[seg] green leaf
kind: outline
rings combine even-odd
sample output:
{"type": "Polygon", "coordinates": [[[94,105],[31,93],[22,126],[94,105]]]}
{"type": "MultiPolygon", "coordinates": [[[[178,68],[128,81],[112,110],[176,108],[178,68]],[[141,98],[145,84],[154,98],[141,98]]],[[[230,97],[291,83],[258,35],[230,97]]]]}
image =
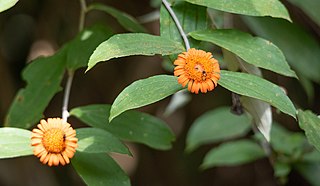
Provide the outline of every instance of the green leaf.
{"type": "Polygon", "coordinates": [[[277,108],[281,111],[295,118],[296,111],[294,105],[284,92],[280,87],[262,78],[252,75],[244,73],[221,70],[221,78],[218,82],[221,86],[229,90],[238,94],[246,96],[255,98],[266,102],[277,108]]]}
{"type": "Polygon", "coordinates": [[[295,132],[291,132],[282,127],[278,124],[273,122],[271,132],[271,138],[270,143],[273,149],[278,153],[289,155],[293,156],[292,155],[301,153],[297,151],[302,151],[304,147],[306,147],[307,142],[305,136],[301,133],[295,132]]]}
{"type": "Polygon", "coordinates": [[[252,37],[250,34],[235,30],[229,29],[217,29],[213,30],[208,30],[191,32],[190,35],[194,38],[199,40],[211,42],[219,46],[228,50],[237,55],[244,60],[249,63],[265,69],[267,69],[286,76],[292,77],[296,77],[295,72],[290,69],[283,54],[279,48],[270,42],[261,38],[256,37],[252,37]]]}
{"type": "Polygon", "coordinates": [[[94,10],[99,10],[111,15],[112,16],[117,19],[117,20],[120,24],[122,26],[129,31],[134,32],[146,32],[146,29],[138,23],[138,21],[133,17],[124,12],[118,10],[112,7],[103,4],[97,3],[93,3],[95,4],[91,4],[88,8],[87,11],[94,10]]]}
{"type": "Polygon", "coordinates": [[[243,16],[242,18],[249,27],[257,34],[262,37],[267,39],[272,42],[279,47],[284,54],[289,63],[297,73],[302,75],[316,82],[320,83],[320,65],[319,61],[320,57],[320,46],[316,39],[312,37],[303,29],[296,25],[280,19],[264,18],[259,18],[247,17],[243,16]],[[287,31],[290,30],[290,32],[287,31]]]}
{"type": "Polygon", "coordinates": [[[87,65],[89,58],[98,45],[102,42],[109,38],[112,34],[112,32],[105,27],[100,25],[97,25],[90,28],[88,28],[84,30],[77,35],[77,37],[67,44],[68,48],[67,57],[67,68],[73,70],[75,70],[81,67],[85,67],[87,65]]]}
{"type": "Polygon", "coordinates": [[[298,117],[299,125],[305,132],[307,138],[310,143],[319,151],[320,151],[320,118],[318,117],[310,111],[303,111],[299,109],[298,112],[298,117]]]}
{"type": "Polygon", "coordinates": [[[232,13],[239,14],[254,16],[268,16],[282,18],[291,21],[288,12],[283,4],[278,0],[270,0],[266,1],[256,0],[250,0],[248,3],[248,0],[194,0],[185,0],[188,2],[195,4],[200,5],[219,10],[232,13]]]}
{"type": "Polygon", "coordinates": [[[176,77],[167,75],[159,75],[148,78],[136,81],[127,87],[118,95],[113,104],[110,112],[109,121],[110,121],[117,116],[122,113],[128,110],[141,107],[156,102],[165,98],[173,94],[182,89],[182,86],[178,82],[176,77]]]}
{"type": "Polygon", "coordinates": [[[110,156],[105,153],[92,153],[76,152],[74,157],[71,160],[72,164],[76,171],[84,181],[87,185],[102,186],[130,186],[130,181],[128,177],[125,173],[119,166],[110,156]]]}
{"type": "Polygon", "coordinates": [[[89,60],[87,71],[89,70],[99,62],[103,61],[107,61],[113,58],[115,58],[136,55],[144,55],[151,56],[157,54],[167,55],[171,54],[180,53],[184,50],[183,46],[179,43],[165,38],[163,37],[146,34],[140,33],[129,33],[127,34],[118,34],[113,36],[108,40],[103,42],[99,45],[91,56],[89,60]]]}
{"type": "Polygon", "coordinates": [[[78,147],[76,150],[81,152],[92,153],[101,153],[106,152],[104,153],[114,152],[131,155],[131,154],[127,147],[123,144],[122,144],[120,140],[107,131],[101,129],[95,128],[83,128],[79,129],[76,129],[77,137],[79,141],[78,142],[78,147]]]}
{"type": "Polygon", "coordinates": [[[4,127],[6,128],[0,128],[0,159],[6,158],[10,158],[22,156],[32,155],[33,153],[31,146],[31,132],[29,131],[24,129],[14,128],[4,127]]]}
{"type": "Polygon", "coordinates": [[[14,6],[18,1],[19,0],[1,0],[0,3],[0,12],[2,12],[14,6]]]}
{"type": "Polygon", "coordinates": [[[61,90],[60,85],[61,80],[63,76],[65,68],[66,54],[66,48],[62,48],[59,52],[52,56],[43,58],[39,58],[35,60],[25,68],[22,75],[24,80],[27,81],[27,86],[23,89],[19,90],[12,104],[6,117],[5,126],[8,126],[22,128],[28,128],[30,127],[40,120],[43,116],[42,114],[52,98],[57,92],[61,90]]]}
{"type": "MultiPolygon", "coordinates": [[[[181,2],[176,2],[172,4],[172,8],[176,15],[179,21],[181,19],[181,25],[184,31],[187,33],[197,30],[203,30],[209,28],[209,23],[208,25],[209,20],[207,14],[207,8],[191,4],[186,2],[180,1],[181,2]]],[[[161,36],[170,39],[177,41],[184,44],[184,41],[183,41],[179,31],[177,28],[175,23],[167,10],[163,4],[160,10],[160,30],[161,36]]],[[[193,39],[189,37],[189,41],[192,48],[199,48],[200,42],[193,39]]],[[[176,56],[170,56],[171,60],[175,60],[176,56]]]]}
{"type": "Polygon", "coordinates": [[[295,169],[313,186],[320,186],[319,177],[320,167],[320,163],[302,163],[295,165],[295,169]]]}
{"type": "Polygon", "coordinates": [[[217,142],[242,136],[246,134],[250,130],[251,126],[250,123],[250,119],[244,115],[239,116],[231,113],[229,107],[220,107],[220,108],[209,111],[199,117],[192,125],[187,135],[187,140],[186,138],[187,145],[186,149],[189,151],[193,150],[197,147],[201,145],[210,143],[217,142]]]}
{"type": "Polygon", "coordinates": [[[207,153],[204,159],[204,161],[201,167],[206,169],[209,168],[216,166],[236,166],[254,161],[261,158],[265,157],[265,154],[263,150],[259,145],[252,141],[248,140],[240,140],[238,141],[225,143],[216,148],[213,149],[207,153]]]}
{"type": "Polygon", "coordinates": [[[301,9],[315,22],[320,26],[320,13],[318,8],[320,7],[320,1],[316,0],[303,0],[305,1],[297,0],[288,0],[288,1],[301,9]]]}
{"type": "Polygon", "coordinates": [[[123,140],[128,140],[128,141],[141,143],[153,148],[161,150],[165,150],[170,149],[172,145],[171,143],[174,139],[174,136],[169,127],[161,120],[157,118],[147,114],[134,111],[128,111],[116,118],[110,123],[108,121],[109,114],[111,106],[109,105],[89,105],[86,106],[75,108],[70,111],[70,114],[78,118],[85,123],[93,127],[100,128],[106,130],[123,140]]]}

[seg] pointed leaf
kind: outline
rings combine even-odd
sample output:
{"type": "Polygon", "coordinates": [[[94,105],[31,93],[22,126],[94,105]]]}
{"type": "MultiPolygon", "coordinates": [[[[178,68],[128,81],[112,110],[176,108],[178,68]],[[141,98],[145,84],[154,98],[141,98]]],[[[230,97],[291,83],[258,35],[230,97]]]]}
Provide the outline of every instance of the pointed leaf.
{"type": "Polygon", "coordinates": [[[295,118],[296,111],[294,105],[284,92],[280,87],[262,78],[252,75],[244,73],[221,70],[221,78],[218,82],[221,86],[229,90],[238,94],[254,98],[259,99],[268,103],[277,108],[281,111],[295,118]]]}
{"type": "Polygon", "coordinates": [[[22,75],[23,79],[27,81],[27,86],[23,89],[19,90],[12,104],[6,117],[5,126],[9,126],[21,128],[29,128],[37,122],[43,117],[42,114],[52,98],[57,92],[61,90],[60,86],[61,80],[63,76],[65,68],[65,61],[66,48],[62,48],[59,52],[52,56],[43,58],[39,58],[35,60],[25,68],[22,75]]]}
{"type": "Polygon", "coordinates": [[[243,96],[242,98],[241,96],[241,102],[243,106],[250,114],[253,118],[254,122],[258,129],[269,143],[270,139],[270,133],[272,125],[272,116],[271,107],[270,105],[266,103],[256,99],[243,96]]]}
{"type": "Polygon", "coordinates": [[[308,140],[311,144],[315,146],[318,151],[320,151],[320,118],[318,117],[310,111],[306,111],[298,110],[298,114],[299,126],[304,130],[308,140]]]}
{"type": "Polygon", "coordinates": [[[182,89],[182,86],[178,82],[176,77],[167,75],[159,75],[148,78],[136,81],[127,87],[118,95],[113,104],[110,112],[109,121],[110,121],[117,116],[122,113],[128,110],[141,107],[156,102],[165,98],[173,94],[182,89]]]}
{"type": "Polygon", "coordinates": [[[112,34],[112,32],[105,27],[100,25],[97,25],[90,28],[88,28],[84,30],[77,35],[77,37],[67,44],[68,48],[67,57],[67,68],[73,70],[75,70],[81,67],[85,67],[87,65],[89,58],[98,45],[102,42],[109,38],[112,34]]]}
{"type": "Polygon", "coordinates": [[[131,155],[131,154],[126,146],[116,137],[107,131],[101,129],[95,128],[82,128],[80,129],[76,129],[77,136],[78,140],[78,147],[76,150],[81,152],[92,153],[101,153],[106,152],[104,153],[114,152],[131,155]]]}
{"type": "Polygon", "coordinates": [[[171,54],[180,53],[184,50],[183,46],[179,43],[165,38],[163,37],[146,34],[140,33],[131,33],[127,34],[121,34],[115,35],[110,38],[99,45],[91,56],[89,60],[87,71],[89,70],[99,62],[104,61],[111,60],[109,59],[115,58],[136,55],[144,55],[151,56],[157,54],[167,55],[171,54]]]}
{"type": "Polygon", "coordinates": [[[2,12],[14,6],[18,1],[19,0],[1,0],[0,3],[0,12],[2,12]]]}
{"type": "Polygon", "coordinates": [[[320,65],[319,61],[320,57],[320,46],[316,39],[314,38],[299,26],[280,19],[264,18],[258,18],[241,16],[245,22],[255,33],[264,38],[272,42],[279,47],[284,54],[287,60],[297,73],[302,75],[320,84],[320,65]],[[290,30],[290,32],[287,31],[290,30]]]}
{"type": "Polygon", "coordinates": [[[245,0],[192,0],[185,0],[188,2],[195,4],[204,6],[215,9],[232,13],[247,15],[254,16],[268,16],[281,18],[286,19],[289,21],[291,21],[287,10],[283,4],[278,0],[269,0],[265,1],[257,0],[249,0],[251,1],[245,0]]]}
{"type": "Polygon", "coordinates": [[[109,132],[123,140],[128,140],[128,141],[141,143],[153,148],[163,150],[171,149],[172,144],[170,143],[174,140],[174,136],[169,127],[161,120],[157,118],[147,114],[134,111],[128,111],[116,118],[110,123],[108,121],[109,114],[111,106],[109,105],[89,105],[87,106],[79,107],[71,110],[70,114],[78,118],[85,123],[93,127],[100,128],[105,130],[109,132]]]}
{"type": "Polygon", "coordinates": [[[112,7],[103,4],[97,3],[93,3],[95,4],[91,4],[87,9],[87,11],[94,10],[99,10],[111,15],[112,16],[117,19],[117,20],[120,24],[122,26],[129,31],[134,32],[146,32],[146,29],[138,23],[138,21],[133,17],[124,12],[118,10],[112,7]]]}
{"type": "Polygon", "coordinates": [[[197,147],[201,145],[210,143],[217,142],[242,136],[246,134],[251,128],[250,119],[244,115],[239,116],[231,113],[229,107],[220,107],[220,108],[207,112],[199,117],[192,125],[187,135],[187,140],[186,138],[187,145],[186,149],[189,151],[193,150],[197,147]]]}
{"type": "Polygon", "coordinates": [[[211,167],[218,166],[235,166],[240,165],[254,161],[261,158],[265,157],[265,154],[262,148],[256,143],[252,141],[248,140],[240,140],[238,141],[225,143],[213,149],[207,153],[201,166],[201,167],[206,169],[211,167]]]}
{"type": "Polygon", "coordinates": [[[228,50],[237,55],[245,61],[249,63],[265,69],[270,70],[283,75],[291,77],[296,77],[295,71],[292,71],[287,63],[283,54],[279,48],[270,42],[261,38],[254,37],[247,33],[235,30],[229,29],[217,29],[215,30],[210,30],[198,31],[190,33],[191,36],[196,39],[211,42],[219,46],[228,50]]]}
{"type": "Polygon", "coordinates": [[[72,164],[76,171],[87,185],[102,186],[130,186],[130,181],[128,177],[125,173],[119,166],[110,156],[105,153],[92,153],[76,152],[74,157],[71,160],[72,164]]]}
{"type": "Polygon", "coordinates": [[[27,130],[23,129],[15,128],[11,128],[7,127],[9,128],[0,128],[0,159],[6,158],[10,158],[22,156],[33,155],[33,152],[31,146],[31,132],[27,130]]]}

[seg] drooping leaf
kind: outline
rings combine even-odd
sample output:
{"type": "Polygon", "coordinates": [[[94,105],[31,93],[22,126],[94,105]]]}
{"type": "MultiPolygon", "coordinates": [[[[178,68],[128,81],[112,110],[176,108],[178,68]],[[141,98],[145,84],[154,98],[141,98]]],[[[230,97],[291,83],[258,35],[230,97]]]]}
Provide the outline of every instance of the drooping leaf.
{"type": "Polygon", "coordinates": [[[231,113],[229,107],[220,107],[220,108],[207,112],[198,118],[192,125],[187,135],[187,140],[186,138],[187,145],[186,149],[189,151],[193,150],[197,147],[201,145],[239,137],[244,135],[251,129],[250,119],[244,115],[239,116],[231,113]]]}
{"type": "Polygon", "coordinates": [[[201,166],[201,167],[206,169],[209,168],[216,166],[235,166],[251,162],[261,158],[265,157],[265,154],[262,148],[256,143],[252,141],[248,140],[240,140],[238,141],[225,143],[213,149],[207,153],[201,166]]]}
{"type": "Polygon", "coordinates": [[[298,117],[299,125],[305,132],[307,138],[310,143],[315,146],[315,147],[319,152],[320,150],[320,118],[310,111],[306,111],[298,110],[298,117]]]}
{"type": "Polygon", "coordinates": [[[238,94],[258,99],[266,102],[277,108],[281,111],[295,118],[296,111],[294,105],[284,92],[280,87],[262,78],[258,77],[254,75],[244,73],[221,70],[221,78],[218,82],[218,84],[227,89],[238,94]]]}
{"type": "Polygon", "coordinates": [[[96,128],[82,128],[80,129],[76,129],[77,136],[78,140],[78,147],[76,150],[81,152],[92,153],[103,153],[116,152],[118,153],[131,155],[131,154],[128,149],[118,138],[114,136],[110,133],[108,131],[96,128]]]}
{"type": "Polygon", "coordinates": [[[303,0],[305,1],[297,0],[288,0],[288,1],[301,9],[315,22],[320,26],[320,13],[318,8],[320,7],[320,1],[316,0],[303,0]]]}
{"type": "MultiPolygon", "coordinates": [[[[175,2],[172,4],[172,8],[181,24],[182,27],[186,34],[193,31],[197,30],[201,30],[208,29],[209,24],[208,23],[207,8],[191,4],[186,2],[181,1],[179,2],[175,2]]],[[[161,36],[169,39],[177,41],[184,44],[184,42],[176,25],[172,18],[167,10],[163,4],[160,10],[160,30],[161,36]]],[[[200,42],[193,39],[189,37],[191,48],[199,48],[200,42]]],[[[169,57],[173,60],[177,57],[173,55],[169,57]]]]}
{"type": "Polygon", "coordinates": [[[179,43],[172,40],[167,39],[163,37],[146,34],[140,33],[130,33],[126,34],[118,34],[113,36],[109,39],[103,42],[99,45],[91,56],[89,60],[87,71],[89,70],[99,62],[104,61],[111,60],[109,59],[115,58],[136,55],[144,55],[151,56],[157,54],[167,55],[171,54],[180,53],[184,50],[183,46],[179,43]]]}
{"type": "Polygon", "coordinates": [[[174,136],[169,127],[161,120],[157,118],[147,114],[134,111],[128,111],[122,114],[116,118],[110,123],[108,121],[111,105],[90,105],[86,106],[75,108],[70,111],[70,114],[78,118],[85,123],[93,127],[100,128],[106,130],[123,140],[141,143],[153,148],[161,150],[165,150],[170,149],[172,145],[171,143],[174,139],[174,136]]]}
{"type": "Polygon", "coordinates": [[[35,60],[25,68],[22,75],[24,80],[27,82],[27,86],[24,88],[19,90],[12,104],[6,117],[5,126],[8,126],[22,128],[29,128],[37,122],[43,117],[42,114],[46,107],[49,103],[52,98],[57,92],[61,90],[60,86],[61,80],[63,76],[65,68],[66,54],[66,48],[63,48],[53,56],[47,57],[39,58],[35,60]]]}
{"type": "Polygon", "coordinates": [[[85,67],[87,65],[89,58],[98,45],[102,42],[109,38],[112,34],[112,32],[105,27],[100,25],[96,25],[94,26],[86,29],[79,33],[76,38],[71,41],[66,45],[68,45],[67,58],[67,68],[71,70],[75,70],[81,67],[85,67]]]}
{"type": "Polygon", "coordinates": [[[262,101],[256,99],[243,96],[242,98],[241,96],[241,102],[243,106],[250,114],[253,118],[254,122],[258,129],[269,143],[270,139],[270,133],[272,125],[272,117],[271,106],[268,104],[262,101]]]}
{"type": "Polygon", "coordinates": [[[122,26],[129,31],[134,32],[146,32],[146,29],[138,23],[138,21],[133,17],[124,12],[118,10],[112,7],[99,3],[93,3],[95,4],[91,4],[87,9],[87,11],[94,10],[99,10],[111,15],[112,16],[117,19],[117,20],[120,24],[122,26]]]}
{"type": "Polygon", "coordinates": [[[227,12],[246,15],[255,16],[268,16],[282,18],[291,21],[287,10],[283,4],[278,0],[270,0],[266,1],[256,0],[249,0],[251,1],[245,0],[192,0],[185,0],[188,2],[195,4],[200,5],[219,10],[227,12]]]}
{"type": "Polygon", "coordinates": [[[14,6],[18,1],[19,0],[1,0],[0,3],[0,12],[2,12],[14,6]]]}
{"type": "Polygon", "coordinates": [[[14,128],[4,127],[6,128],[0,128],[0,159],[6,158],[10,158],[22,156],[32,155],[33,153],[31,146],[31,132],[29,131],[24,129],[14,128]]]}
{"type": "Polygon", "coordinates": [[[167,75],[159,75],[148,78],[136,81],[124,89],[117,97],[112,105],[110,112],[109,121],[110,121],[117,116],[122,113],[128,110],[141,107],[158,101],[163,99],[173,94],[182,89],[182,86],[178,82],[176,77],[167,75]]]}
{"type": "Polygon", "coordinates": [[[87,185],[104,186],[131,186],[130,181],[128,177],[125,173],[119,166],[110,156],[105,153],[92,153],[76,152],[74,157],[71,160],[73,166],[76,171],[87,185]]]}
{"type": "Polygon", "coordinates": [[[318,42],[313,38],[303,29],[296,25],[280,19],[264,18],[258,18],[248,17],[242,16],[242,18],[249,27],[257,34],[262,37],[267,39],[272,42],[279,47],[284,54],[286,58],[297,74],[302,75],[316,82],[320,83],[320,65],[319,61],[320,57],[320,46],[318,42]],[[287,31],[290,30],[290,32],[287,31]]]}
{"type": "Polygon", "coordinates": [[[283,54],[279,48],[270,42],[261,38],[257,37],[252,37],[250,34],[235,30],[231,29],[216,29],[214,30],[207,30],[191,32],[190,35],[194,38],[199,40],[211,42],[219,46],[228,50],[237,55],[245,61],[256,66],[273,71],[280,74],[291,77],[296,77],[295,72],[290,69],[283,54]]]}

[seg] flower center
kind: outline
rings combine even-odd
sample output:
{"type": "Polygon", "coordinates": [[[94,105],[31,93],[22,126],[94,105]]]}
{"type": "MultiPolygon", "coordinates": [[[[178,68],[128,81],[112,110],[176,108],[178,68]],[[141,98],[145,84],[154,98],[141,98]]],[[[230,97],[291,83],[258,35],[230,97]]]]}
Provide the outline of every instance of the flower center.
{"type": "Polygon", "coordinates": [[[61,129],[55,128],[51,129],[49,129],[49,130],[45,132],[43,137],[42,142],[45,148],[48,152],[56,153],[60,153],[61,152],[65,149],[65,137],[64,133],[61,129]]]}
{"type": "Polygon", "coordinates": [[[187,73],[189,76],[189,78],[199,82],[205,81],[205,80],[210,78],[214,70],[214,64],[210,59],[210,57],[206,56],[194,56],[196,57],[188,58],[186,60],[186,64],[185,69],[187,73]]]}

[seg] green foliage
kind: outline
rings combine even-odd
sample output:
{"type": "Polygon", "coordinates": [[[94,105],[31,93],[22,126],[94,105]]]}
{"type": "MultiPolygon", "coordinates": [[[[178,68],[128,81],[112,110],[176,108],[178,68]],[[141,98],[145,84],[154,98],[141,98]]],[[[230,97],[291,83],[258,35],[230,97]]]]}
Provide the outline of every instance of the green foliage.
{"type": "Polygon", "coordinates": [[[320,57],[320,46],[318,42],[313,38],[304,30],[300,27],[296,25],[280,19],[264,18],[242,17],[249,27],[257,34],[262,37],[267,39],[279,47],[284,54],[289,63],[294,69],[298,74],[306,77],[316,82],[320,83],[320,65],[319,61],[320,57]],[[290,30],[290,32],[287,31],[290,30]]]}
{"type": "Polygon", "coordinates": [[[320,1],[316,0],[303,0],[305,1],[297,0],[287,0],[291,3],[295,5],[301,9],[315,22],[319,25],[320,25],[320,13],[318,9],[320,6],[320,1]]]}
{"type": "Polygon", "coordinates": [[[199,5],[227,12],[246,15],[255,16],[268,16],[282,18],[291,21],[288,12],[285,7],[280,1],[276,0],[260,1],[262,0],[250,0],[250,2],[247,1],[249,0],[213,0],[185,0],[188,2],[199,5]]]}
{"type": "Polygon", "coordinates": [[[96,128],[80,128],[82,129],[77,129],[76,132],[78,140],[78,147],[76,150],[81,152],[92,153],[103,153],[116,152],[118,153],[131,155],[131,154],[126,146],[121,143],[118,138],[117,138],[110,133],[108,131],[96,128]]]}
{"type": "Polygon", "coordinates": [[[1,0],[0,3],[0,12],[2,12],[14,6],[18,1],[19,0],[1,0]]]}
{"type": "Polygon", "coordinates": [[[75,169],[87,185],[102,186],[130,186],[130,181],[128,177],[115,161],[111,157],[105,153],[91,153],[77,152],[72,160],[72,164],[75,169]]]}
{"type": "Polygon", "coordinates": [[[146,32],[146,29],[138,23],[136,19],[130,15],[129,15],[126,13],[118,10],[112,7],[103,4],[97,3],[93,3],[95,4],[91,4],[87,9],[87,11],[94,10],[99,10],[111,15],[112,16],[117,19],[117,20],[120,24],[122,26],[129,31],[136,32],[146,32]]]}
{"type": "Polygon", "coordinates": [[[249,118],[244,115],[239,116],[231,113],[230,108],[226,107],[221,107],[207,112],[201,116],[194,122],[189,130],[186,141],[187,145],[186,150],[190,151],[193,150],[199,146],[205,144],[222,141],[242,136],[246,134],[251,127],[249,118]]]}
{"type": "Polygon", "coordinates": [[[263,39],[257,37],[253,37],[249,34],[235,30],[229,29],[215,29],[217,30],[212,30],[198,31],[190,33],[191,36],[196,39],[211,42],[230,51],[238,56],[247,62],[254,65],[258,67],[264,68],[278,73],[284,75],[292,77],[296,77],[295,72],[291,70],[285,59],[285,58],[280,49],[270,42],[263,39]]]}
{"type": "Polygon", "coordinates": [[[304,130],[309,142],[313,145],[314,145],[317,150],[320,151],[320,137],[319,133],[320,129],[320,118],[318,117],[310,111],[306,111],[298,110],[298,114],[299,126],[304,130]]]}
{"type": "Polygon", "coordinates": [[[92,27],[85,29],[81,32],[71,41],[67,44],[68,48],[67,55],[67,69],[71,70],[75,70],[81,67],[83,67],[87,66],[88,60],[92,53],[99,44],[110,37],[113,33],[105,27],[100,25],[96,25],[92,27]]]}
{"type": "Polygon", "coordinates": [[[147,114],[134,111],[128,111],[124,113],[116,118],[110,123],[108,121],[111,105],[90,105],[72,109],[70,113],[71,115],[75,116],[90,126],[103,129],[110,132],[115,136],[123,140],[141,143],[153,148],[162,150],[166,150],[171,148],[171,143],[174,139],[174,136],[170,129],[164,122],[157,118],[147,114]]]}
{"type": "Polygon", "coordinates": [[[265,154],[262,148],[256,143],[252,141],[248,140],[239,140],[237,141],[225,143],[216,148],[213,149],[207,153],[201,166],[201,167],[206,169],[211,167],[218,166],[234,166],[239,165],[253,161],[265,157],[265,154]]]}
{"type": "Polygon", "coordinates": [[[4,127],[6,128],[0,128],[0,159],[7,158],[11,158],[15,157],[31,155],[33,154],[31,146],[31,132],[27,130],[23,129],[15,128],[4,127]]]}
{"type": "MultiPolygon", "coordinates": [[[[188,33],[197,30],[204,30],[209,28],[208,19],[206,8],[181,1],[179,2],[175,2],[172,7],[175,12],[178,19],[180,20],[184,20],[181,24],[182,27],[186,33],[188,33]]],[[[170,15],[166,9],[165,6],[161,6],[160,13],[160,30],[161,36],[173,40],[183,43],[183,41],[180,35],[175,23],[170,15]]],[[[190,38],[190,43],[191,47],[198,48],[199,46],[199,42],[190,38]]]]}
{"type": "Polygon", "coordinates": [[[109,120],[110,121],[120,114],[127,110],[137,108],[156,102],[165,98],[173,94],[182,89],[182,86],[177,82],[177,78],[173,76],[163,75],[154,76],[146,79],[136,81],[123,90],[117,97],[112,105],[110,113],[109,120]]]}
{"type": "Polygon", "coordinates": [[[39,58],[32,62],[24,71],[22,75],[24,80],[27,81],[27,86],[19,91],[16,96],[12,104],[6,117],[5,126],[24,128],[28,128],[32,126],[37,122],[43,117],[42,113],[53,97],[57,92],[61,90],[60,83],[64,73],[66,57],[66,48],[62,48],[58,53],[51,57],[39,58]]]}
{"type": "Polygon", "coordinates": [[[140,33],[131,33],[127,34],[118,34],[113,36],[106,41],[101,43],[96,49],[89,59],[87,71],[89,70],[99,62],[103,61],[107,61],[113,58],[136,55],[144,55],[151,56],[157,54],[167,55],[181,52],[184,50],[181,44],[165,38],[163,37],[140,33]]]}
{"type": "Polygon", "coordinates": [[[258,99],[266,102],[277,108],[281,111],[295,118],[296,111],[294,106],[290,99],[286,96],[283,90],[278,86],[262,78],[252,75],[244,73],[226,71],[222,70],[221,73],[221,78],[218,83],[223,87],[229,90],[238,94],[258,99]]]}

